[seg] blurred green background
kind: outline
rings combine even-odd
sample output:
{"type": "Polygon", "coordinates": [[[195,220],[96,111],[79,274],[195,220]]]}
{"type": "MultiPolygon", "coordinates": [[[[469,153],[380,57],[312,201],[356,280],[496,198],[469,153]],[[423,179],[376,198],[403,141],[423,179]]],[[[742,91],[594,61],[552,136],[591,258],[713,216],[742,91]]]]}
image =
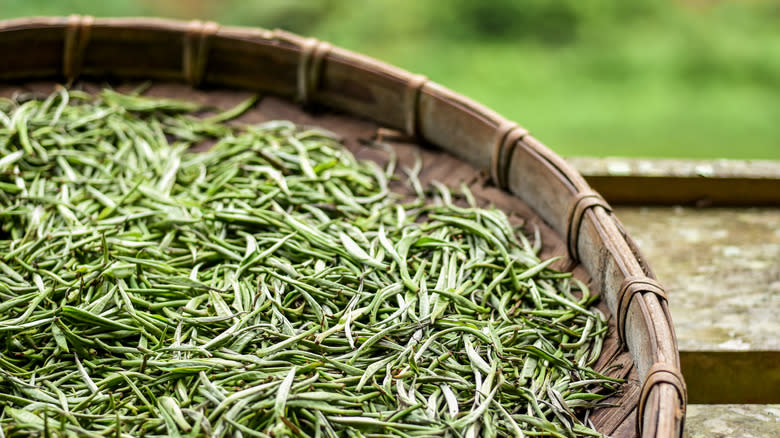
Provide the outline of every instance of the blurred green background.
{"type": "Polygon", "coordinates": [[[40,15],[90,14],[97,16],[161,16],[186,19],[212,19],[224,24],[281,28],[309,36],[314,36],[419,73],[489,106],[526,127],[562,155],[780,159],[780,1],[776,0],[459,0],[439,1],[417,0],[367,1],[327,0],[0,0],[0,18],[40,15]]]}

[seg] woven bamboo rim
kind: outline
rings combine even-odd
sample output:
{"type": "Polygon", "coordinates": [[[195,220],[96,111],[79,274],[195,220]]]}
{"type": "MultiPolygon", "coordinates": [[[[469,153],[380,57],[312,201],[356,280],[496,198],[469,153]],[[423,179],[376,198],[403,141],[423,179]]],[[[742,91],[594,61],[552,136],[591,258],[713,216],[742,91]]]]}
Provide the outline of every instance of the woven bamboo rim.
{"type": "Polygon", "coordinates": [[[195,86],[249,89],[271,93],[306,104],[316,104],[372,120],[432,144],[480,168],[488,169],[495,184],[519,197],[565,239],[571,260],[578,260],[591,276],[595,287],[601,291],[612,314],[618,315],[621,338],[631,353],[642,385],[636,426],[642,437],[681,437],[687,396],[680,368],[676,339],[663,292],[637,247],[607,205],[568,164],[522,128],[485,107],[422,77],[326,43],[281,31],[219,26],[215,23],[187,22],[156,19],[97,19],[75,16],[64,18],[29,18],[0,21],[0,81],[63,78],[71,82],[80,77],[108,79],[149,79],[183,81],[195,86]]]}

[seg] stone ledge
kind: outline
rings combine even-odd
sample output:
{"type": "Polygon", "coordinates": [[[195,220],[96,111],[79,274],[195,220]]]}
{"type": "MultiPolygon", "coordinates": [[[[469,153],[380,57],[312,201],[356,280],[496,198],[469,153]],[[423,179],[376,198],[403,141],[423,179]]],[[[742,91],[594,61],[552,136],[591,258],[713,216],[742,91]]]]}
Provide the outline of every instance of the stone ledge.
{"type": "Polygon", "coordinates": [[[767,205],[780,206],[780,161],[694,160],[659,160],[616,158],[571,158],[567,160],[580,171],[592,187],[602,194],[612,204],[652,205],[672,205],[676,204],[704,206],[719,205],[767,205]]]}
{"type": "Polygon", "coordinates": [[[776,179],[780,177],[780,161],[768,160],[727,160],[723,159],[711,160],[655,159],[612,157],[601,158],[581,157],[569,157],[565,160],[573,165],[585,176],[631,176],[644,177],[735,178],[765,178],[776,179]]]}
{"type": "Polygon", "coordinates": [[[688,406],[685,425],[684,438],[723,438],[730,437],[753,438],[775,438],[780,436],[780,405],[705,405],[693,404],[688,406]]]}

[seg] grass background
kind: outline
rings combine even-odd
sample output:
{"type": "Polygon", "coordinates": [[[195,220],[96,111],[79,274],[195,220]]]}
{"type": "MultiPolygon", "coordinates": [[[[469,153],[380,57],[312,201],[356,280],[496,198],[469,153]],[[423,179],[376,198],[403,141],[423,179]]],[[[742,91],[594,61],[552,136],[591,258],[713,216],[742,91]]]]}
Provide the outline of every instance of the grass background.
{"type": "Polygon", "coordinates": [[[281,28],[323,39],[413,71],[488,105],[509,118],[518,121],[562,155],[625,156],[703,158],[780,159],[780,0],[491,0],[376,0],[372,1],[304,0],[0,0],[0,18],[40,15],[90,14],[97,16],[162,16],[186,19],[210,19],[225,24],[281,28]]]}

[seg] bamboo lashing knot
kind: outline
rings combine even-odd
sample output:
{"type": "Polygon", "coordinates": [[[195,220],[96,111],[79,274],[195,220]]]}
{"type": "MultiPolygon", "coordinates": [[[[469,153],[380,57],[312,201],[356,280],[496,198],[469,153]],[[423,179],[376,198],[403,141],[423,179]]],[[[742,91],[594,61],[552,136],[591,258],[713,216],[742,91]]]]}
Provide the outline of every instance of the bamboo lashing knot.
{"type": "MultiPolygon", "coordinates": [[[[677,368],[665,363],[657,362],[650,367],[643,383],[639,402],[638,411],[637,426],[638,436],[642,436],[642,431],[646,406],[652,389],[657,385],[662,383],[671,385],[677,392],[680,402],[680,407],[681,411],[679,414],[680,421],[683,422],[687,406],[687,389],[681,373],[677,368]]],[[[680,424],[680,432],[683,428],[683,424],[680,424]]]]}
{"type": "Polygon", "coordinates": [[[91,27],[94,22],[94,17],[90,16],[82,16],[73,14],[68,17],[65,32],[63,54],[63,74],[67,81],[71,83],[76,80],[81,72],[85,50],[90,38],[91,27]]]}
{"type": "Polygon", "coordinates": [[[421,75],[413,75],[407,82],[404,94],[403,110],[405,122],[404,127],[406,134],[412,137],[417,137],[419,128],[419,105],[421,93],[424,86],[428,81],[428,77],[421,75]]]}
{"type": "Polygon", "coordinates": [[[530,133],[527,130],[519,125],[508,133],[504,139],[502,148],[501,149],[500,163],[501,163],[500,171],[498,175],[500,187],[503,189],[508,189],[508,180],[512,157],[517,143],[530,133]]]}
{"type": "Polygon", "coordinates": [[[632,300],[637,293],[641,294],[650,293],[656,295],[660,301],[666,301],[667,297],[663,287],[658,281],[652,278],[644,276],[630,276],[625,278],[618,293],[617,300],[618,305],[617,310],[617,323],[618,335],[622,346],[626,347],[626,337],[625,330],[627,314],[632,300]]]}
{"type": "Polygon", "coordinates": [[[575,262],[579,262],[580,258],[578,252],[578,242],[581,225],[586,211],[591,208],[599,206],[610,212],[611,208],[605,200],[598,193],[589,190],[577,193],[571,203],[568,211],[566,236],[567,242],[567,247],[570,259],[575,262]]]}
{"type": "Polygon", "coordinates": [[[312,38],[304,40],[302,47],[297,72],[297,100],[303,104],[308,104],[314,92],[316,92],[320,82],[325,57],[329,54],[332,48],[331,44],[312,38]]]}
{"type": "Polygon", "coordinates": [[[516,123],[504,120],[499,125],[496,132],[491,158],[491,165],[490,174],[494,184],[503,189],[507,189],[507,182],[511,161],[511,157],[517,142],[529,133],[526,129],[520,126],[516,123]]]}
{"type": "Polygon", "coordinates": [[[184,41],[183,60],[182,64],[183,68],[183,75],[186,81],[194,87],[199,86],[203,81],[205,75],[211,39],[219,30],[219,25],[214,22],[202,22],[198,20],[194,20],[189,23],[186,35],[184,41]]]}

